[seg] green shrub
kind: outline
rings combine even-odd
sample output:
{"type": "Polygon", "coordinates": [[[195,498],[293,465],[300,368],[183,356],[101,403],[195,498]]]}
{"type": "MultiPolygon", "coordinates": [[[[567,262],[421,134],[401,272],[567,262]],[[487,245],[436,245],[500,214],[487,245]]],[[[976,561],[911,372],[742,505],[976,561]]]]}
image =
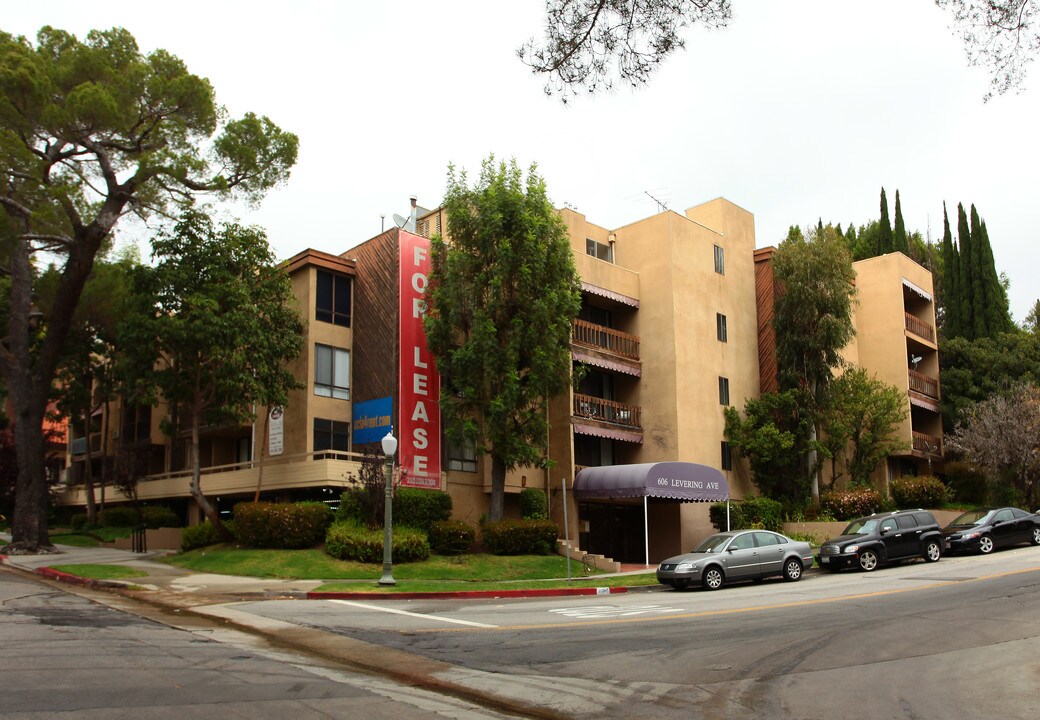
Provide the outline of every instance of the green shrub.
{"type": "Polygon", "coordinates": [[[182,523],[179,516],[175,512],[169,508],[164,506],[143,506],[141,510],[143,521],[146,528],[155,529],[163,527],[181,527],[182,523]]]}
{"type": "MultiPolygon", "coordinates": [[[[727,503],[723,501],[714,503],[709,507],[709,515],[712,525],[717,529],[721,531],[727,530],[727,503]]],[[[743,523],[743,517],[740,503],[729,503],[729,527],[733,529],[737,529],[745,527],[743,523]]]]}
{"type": "Polygon", "coordinates": [[[368,516],[365,505],[362,501],[363,490],[357,488],[348,488],[342,493],[339,504],[335,516],[335,521],[355,522],[359,524],[366,524],[368,516]]]}
{"type": "Polygon", "coordinates": [[[69,523],[70,529],[77,532],[83,529],[87,525],[88,517],[86,513],[77,513],[70,516],[69,523]]]}
{"type": "Polygon", "coordinates": [[[905,477],[895,480],[891,484],[891,492],[894,500],[900,508],[936,508],[940,507],[949,500],[950,493],[941,480],[932,476],[919,476],[915,477],[905,477]]]}
{"type": "Polygon", "coordinates": [[[847,520],[871,514],[880,511],[886,506],[879,492],[871,488],[858,488],[847,490],[836,490],[821,495],[821,506],[824,511],[829,513],[838,520],[847,520]]]}
{"type": "Polygon", "coordinates": [[[316,502],[284,503],[245,502],[235,505],[236,537],[241,544],[254,548],[303,549],[320,544],[332,519],[332,512],[324,503],[316,502]]]}
{"type": "Polygon", "coordinates": [[[450,519],[452,508],[451,496],[442,491],[399,487],[394,494],[393,503],[393,524],[420,529],[425,531],[429,529],[432,523],[450,519]]]}
{"type": "MultiPolygon", "coordinates": [[[[325,536],[325,545],[326,553],[338,559],[369,563],[380,563],[383,558],[383,531],[366,528],[360,524],[348,521],[338,521],[330,525],[325,536]]],[[[425,532],[414,528],[395,526],[392,531],[392,554],[394,562],[408,562],[426,560],[430,554],[430,545],[425,532]]]]}
{"type": "MultiPolygon", "coordinates": [[[[753,528],[758,529],[766,529],[781,532],[783,524],[783,508],[780,502],[764,497],[749,497],[744,500],[731,502],[729,513],[730,529],[736,530],[753,528]]],[[[713,526],[720,530],[726,530],[727,507],[725,502],[716,502],[709,509],[709,516],[713,526]]]]}
{"type": "Polygon", "coordinates": [[[520,508],[523,519],[534,520],[544,520],[548,519],[548,510],[546,494],[540,490],[530,488],[526,488],[520,491],[520,508]]]}
{"type": "Polygon", "coordinates": [[[431,549],[435,552],[442,555],[458,555],[468,552],[474,544],[476,537],[475,529],[463,521],[457,520],[441,520],[431,524],[428,536],[431,549]]]}
{"type": "Polygon", "coordinates": [[[107,508],[99,514],[99,524],[103,526],[112,527],[134,527],[138,525],[138,515],[134,508],[130,506],[116,506],[118,507],[107,508]]]}
{"type": "Polygon", "coordinates": [[[945,484],[953,491],[953,501],[978,506],[985,505],[989,500],[989,489],[986,475],[979,469],[967,463],[955,461],[948,461],[945,466],[945,484]]]}
{"type": "MultiPolygon", "coordinates": [[[[207,521],[198,525],[185,527],[182,533],[182,540],[181,551],[184,552],[222,542],[222,538],[214,525],[207,521]]],[[[223,525],[233,536],[235,532],[234,521],[224,521],[223,525]]]]}
{"type": "Polygon", "coordinates": [[[743,527],[759,529],[765,529],[777,532],[782,531],[783,521],[783,507],[780,502],[766,497],[749,497],[740,503],[743,527]]]}
{"type": "Polygon", "coordinates": [[[484,543],[493,555],[551,554],[554,550],[559,531],[555,523],[549,520],[502,520],[483,524],[481,529],[484,543]]]}

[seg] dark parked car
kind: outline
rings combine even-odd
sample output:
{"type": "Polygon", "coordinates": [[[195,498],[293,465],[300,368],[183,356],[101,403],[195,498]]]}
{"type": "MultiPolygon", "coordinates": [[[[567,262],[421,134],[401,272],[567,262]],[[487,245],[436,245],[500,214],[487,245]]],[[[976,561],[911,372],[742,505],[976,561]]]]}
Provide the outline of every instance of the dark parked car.
{"type": "Polygon", "coordinates": [[[763,530],[741,530],[720,533],[710,536],[689,553],[669,558],[661,563],[657,570],[657,581],[679,590],[685,589],[692,584],[700,584],[704,589],[717,590],[725,583],[741,580],[759,580],[772,576],[781,576],[788,581],[796,581],[801,578],[804,568],[811,567],[813,561],[812,550],[808,543],[794,540],[780,534],[763,530]]]}
{"type": "Polygon", "coordinates": [[[943,531],[946,542],[946,549],[950,551],[970,551],[988,554],[998,547],[1003,547],[1028,542],[1034,545],[1040,545],[1040,516],[1012,507],[986,508],[966,512],[951,522],[943,531]]]}
{"type": "Polygon", "coordinates": [[[847,567],[858,567],[865,571],[872,571],[885,563],[922,557],[930,563],[940,560],[944,546],[944,539],[939,525],[930,512],[918,509],[876,514],[854,520],[846,527],[840,536],[827,540],[821,547],[817,559],[823,569],[834,571],[847,567]]]}

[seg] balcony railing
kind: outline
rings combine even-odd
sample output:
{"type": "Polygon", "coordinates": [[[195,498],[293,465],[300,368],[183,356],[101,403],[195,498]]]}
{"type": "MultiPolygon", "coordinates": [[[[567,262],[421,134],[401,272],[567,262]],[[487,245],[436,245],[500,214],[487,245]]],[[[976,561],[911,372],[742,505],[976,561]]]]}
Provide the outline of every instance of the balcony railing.
{"type": "Polygon", "coordinates": [[[931,342],[935,342],[935,332],[933,326],[921,320],[912,314],[905,312],[905,325],[906,329],[918,336],[931,342]]]}
{"type": "Polygon", "coordinates": [[[639,406],[625,404],[613,401],[586,395],[575,394],[573,411],[575,416],[597,420],[630,428],[641,428],[641,410],[639,406]]]}
{"type": "Polygon", "coordinates": [[[576,319],[573,326],[573,342],[608,352],[634,360],[639,360],[640,342],[638,336],[631,335],[608,327],[576,319]]]}
{"type": "Polygon", "coordinates": [[[912,444],[913,450],[935,457],[941,457],[943,453],[942,450],[942,440],[937,437],[914,431],[912,434],[912,444]]]}
{"type": "Polygon", "coordinates": [[[909,389],[913,391],[937,400],[940,398],[939,389],[939,381],[921,373],[913,370],[908,370],[909,382],[909,389]]]}

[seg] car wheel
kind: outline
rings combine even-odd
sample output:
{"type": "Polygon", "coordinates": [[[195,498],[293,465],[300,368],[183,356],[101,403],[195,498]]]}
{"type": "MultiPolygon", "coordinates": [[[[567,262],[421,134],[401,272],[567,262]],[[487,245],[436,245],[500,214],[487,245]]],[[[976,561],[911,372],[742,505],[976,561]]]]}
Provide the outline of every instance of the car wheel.
{"type": "Polygon", "coordinates": [[[1035,546],[1040,544],[1040,527],[1035,527],[1032,532],[1031,537],[1031,544],[1035,546]]]}
{"type": "Polygon", "coordinates": [[[712,591],[720,589],[724,583],[724,575],[721,569],[716,566],[708,567],[704,572],[703,581],[703,587],[712,591]]]}
{"type": "Polygon", "coordinates": [[[981,554],[988,554],[992,553],[995,547],[993,540],[990,535],[982,535],[978,541],[978,549],[981,554]]]}
{"type": "Polygon", "coordinates": [[[938,542],[933,540],[926,544],[923,556],[926,562],[935,562],[941,559],[942,554],[942,550],[938,542]]]}
{"type": "Polygon", "coordinates": [[[859,565],[862,570],[868,572],[876,570],[879,564],[879,558],[876,552],[872,550],[865,550],[860,553],[858,559],[859,565]]]}
{"type": "Polygon", "coordinates": [[[682,591],[687,589],[691,581],[685,580],[672,580],[671,583],[672,587],[676,590],[682,591]]]}
{"type": "Polygon", "coordinates": [[[802,563],[798,560],[793,558],[785,562],[783,574],[784,580],[792,582],[797,581],[801,578],[803,570],[802,563]]]}

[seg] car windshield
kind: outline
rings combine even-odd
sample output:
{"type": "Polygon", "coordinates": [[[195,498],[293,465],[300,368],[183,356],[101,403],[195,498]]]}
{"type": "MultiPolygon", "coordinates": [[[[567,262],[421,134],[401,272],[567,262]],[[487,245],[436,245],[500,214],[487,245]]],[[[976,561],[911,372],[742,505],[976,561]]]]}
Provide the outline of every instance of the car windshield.
{"type": "Polygon", "coordinates": [[[864,535],[873,533],[877,530],[878,520],[869,518],[865,519],[860,519],[852,521],[845,529],[842,534],[845,535],[864,535]]]}
{"type": "Polygon", "coordinates": [[[990,510],[972,510],[964,513],[949,524],[956,526],[971,526],[984,524],[989,518],[994,511],[990,510]]]}
{"type": "Polygon", "coordinates": [[[697,553],[708,553],[719,552],[723,546],[730,538],[730,536],[724,535],[713,535],[704,540],[700,545],[695,548],[692,552],[697,553]]]}

